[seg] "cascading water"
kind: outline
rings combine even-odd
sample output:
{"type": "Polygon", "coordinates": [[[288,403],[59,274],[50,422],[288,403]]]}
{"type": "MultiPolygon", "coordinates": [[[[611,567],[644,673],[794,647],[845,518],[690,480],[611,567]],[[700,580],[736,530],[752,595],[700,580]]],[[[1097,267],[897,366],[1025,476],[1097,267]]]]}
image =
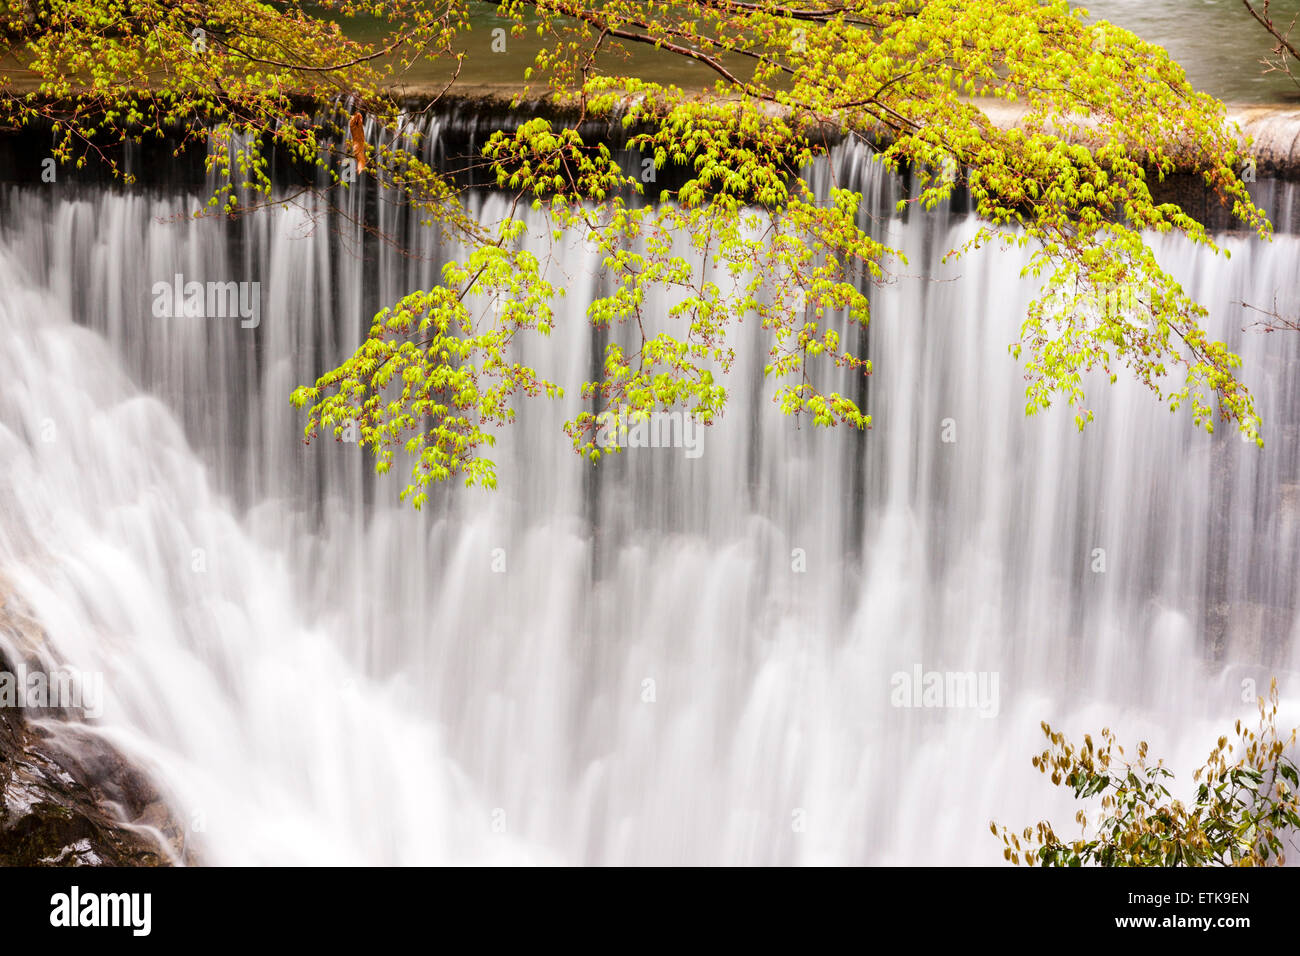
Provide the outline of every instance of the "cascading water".
{"type": "MultiPolygon", "coordinates": [[[[287,394],[348,354],[378,306],[435,281],[450,250],[393,204],[373,203],[379,231],[403,236],[422,258],[365,239],[356,224],[290,207],[228,223],[180,218],[200,201],[181,192],[12,190],[0,233],[0,579],[45,632],[44,659],[105,675],[106,711],[93,726],[163,787],[202,862],[983,863],[1001,859],[987,822],[1068,821],[1074,807],[1029,766],[1044,719],[1077,733],[1108,725],[1188,772],[1245,706],[1242,681],[1282,676],[1289,724],[1295,722],[1296,583],[1300,546],[1297,339],[1242,331],[1243,300],[1299,312],[1293,277],[1300,243],[1226,238],[1230,262],[1163,240],[1157,247],[1240,353],[1268,428],[1263,451],[1228,434],[1202,435],[1131,382],[1092,390],[1098,420],[1080,435],[1063,409],[1026,420],[1016,364],[1006,352],[1033,288],[1018,278],[1024,252],[989,251],[947,267],[939,259],[976,228],[964,215],[892,217],[900,187],[858,147],[843,146],[811,175],[853,185],[911,265],[872,297],[868,434],[816,430],[781,416],[755,374],[767,349],[756,323],[735,330],[736,370],[724,419],[704,433],[698,458],[679,448],[631,449],[593,468],[574,455],[560,427],[577,401],[525,405],[495,451],[500,491],[439,490],[420,515],[395,501],[401,478],[375,479],[357,447],[325,440],[306,446],[287,394]],[[174,277],[260,281],[260,321],[154,317],[152,286],[174,277]],[[920,669],[991,674],[997,693],[982,710],[894,707],[893,677],[920,669]]],[[[600,355],[584,309],[603,281],[593,252],[537,231],[527,242],[569,292],[556,334],[521,354],[575,393],[600,355]]],[[[474,193],[469,200],[489,220],[505,214],[501,197],[474,193]]],[[[364,182],[349,199],[358,217],[368,199],[364,182]]]]}

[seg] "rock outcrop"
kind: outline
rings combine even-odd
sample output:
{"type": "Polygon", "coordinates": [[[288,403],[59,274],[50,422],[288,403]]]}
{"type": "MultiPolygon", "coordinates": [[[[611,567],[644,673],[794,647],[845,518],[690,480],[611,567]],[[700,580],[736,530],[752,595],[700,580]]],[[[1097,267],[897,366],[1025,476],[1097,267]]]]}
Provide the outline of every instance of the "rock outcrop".
{"type": "MultiPolygon", "coordinates": [[[[183,845],[184,833],[148,776],[128,762],[118,751],[76,718],[53,709],[33,710],[24,707],[0,706],[0,866],[155,866],[194,861],[183,845]]],[[[0,580],[0,672],[14,673],[4,649],[24,648],[45,637],[0,580]]]]}

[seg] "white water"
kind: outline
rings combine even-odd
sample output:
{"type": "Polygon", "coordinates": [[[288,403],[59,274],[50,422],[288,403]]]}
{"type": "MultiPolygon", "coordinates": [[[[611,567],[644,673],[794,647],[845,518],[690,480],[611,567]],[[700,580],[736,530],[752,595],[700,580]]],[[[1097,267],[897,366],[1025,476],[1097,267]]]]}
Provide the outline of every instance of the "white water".
{"type": "MultiPolygon", "coordinates": [[[[1170,759],[1183,777],[1241,713],[1242,679],[1282,674],[1295,722],[1295,585],[1300,555],[1300,448],[1294,438],[1300,386],[1294,335],[1241,334],[1240,299],[1294,310],[1299,243],[1287,236],[1268,246],[1231,239],[1231,262],[1161,245],[1239,351],[1269,427],[1263,453],[1230,435],[1204,436],[1129,383],[1094,391],[1097,421],[1081,436],[1065,411],[1025,420],[1018,367],[1006,352],[1031,289],[1018,279],[1019,253],[989,252],[947,269],[937,259],[973,228],[960,218],[888,225],[911,259],[907,277],[877,293],[871,334],[870,433],[815,433],[780,416],[754,379],[736,375],[725,420],[706,434],[698,461],[675,449],[632,451],[593,470],[573,455],[559,425],[573,407],[527,408],[496,450],[501,491],[446,490],[419,515],[396,503],[399,476],[374,482],[356,448],[325,441],[304,448],[288,392],[346,354],[379,302],[437,277],[442,251],[382,202],[382,226],[424,242],[430,261],[410,261],[287,210],[237,223],[157,221],[195,207],[193,198],[27,191],[9,197],[0,258],[0,574],[47,631],[49,660],[104,673],[108,704],[99,730],[158,778],[205,862],[990,863],[1001,859],[988,819],[1020,825],[1049,815],[1063,829],[1074,807],[1029,765],[1044,718],[1076,734],[1108,725],[1170,759]],[[154,319],[150,286],[180,271],[188,278],[262,281],[262,326],[243,330],[236,319],[154,319]],[[891,707],[890,676],[922,668],[998,672],[999,714],[891,707]]],[[[596,269],[588,251],[569,247],[559,255],[570,297],[559,333],[524,354],[576,393],[593,357],[583,317],[596,269]]],[[[884,210],[895,188],[849,149],[836,162],[884,210]]],[[[761,328],[739,330],[737,370],[761,367],[761,328]]]]}

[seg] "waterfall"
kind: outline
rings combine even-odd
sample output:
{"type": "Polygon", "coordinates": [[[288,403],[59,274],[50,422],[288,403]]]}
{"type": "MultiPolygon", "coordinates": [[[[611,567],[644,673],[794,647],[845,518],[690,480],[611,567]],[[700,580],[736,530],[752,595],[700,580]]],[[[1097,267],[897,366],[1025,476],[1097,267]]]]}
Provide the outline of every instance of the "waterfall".
{"type": "MultiPolygon", "coordinates": [[[[1238,353],[1266,423],[1265,449],[1197,430],[1130,381],[1090,389],[1096,420],[1081,434],[1064,408],[1026,419],[1020,368],[1007,352],[1034,288],[1018,277],[1027,252],[991,249],[947,266],[940,260],[977,228],[961,211],[895,216],[904,185],[872,163],[865,147],[845,144],[809,174],[822,190],[832,177],[862,191],[873,228],[909,256],[898,277],[875,291],[865,347],[875,372],[859,391],[874,422],[868,433],[816,429],[781,416],[759,376],[767,346],[756,322],[739,326],[728,407],[694,458],[679,448],[630,449],[593,467],[575,455],[561,428],[600,353],[584,309],[603,286],[598,257],[573,239],[554,244],[537,222],[526,242],[568,292],[554,336],[521,345],[521,357],[568,387],[565,401],[528,403],[494,451],[500,490],[439,489],[420,514],[397,502],[401,474],[377,479],[355,444],[301,440],[303,419],[287,396],[350,353],[378,307],[435,280],[452,249],[364,181],[351,192],[347,216],[280,206],[237,221],[186,218],[202,201],[185,187],[139,190],[22,187],[9,191],[0,222],[0,584],[46,636],[35,651],[0,629],[0,650],[104,674],[105,713],[89,725],[158,781],[203,863],[995,863],[1002,857],[987,821],[1021,825],[1049,816],[1064,832],[1075,808],[1030,765],[1044,719],[1075,735],[1109,726],[1127,741],[1143,737],[1187,779],[1211,746],[1277,673],[1289,726],[1300,720],[1295,587],[1300,557],[1300,338],[1251,330],[1241,301],[1297,313],[1298,239],[1222,238],[1231,260],[1158,236],[1155,247],[1238,353]],[[174,277],[259,282],[261,319],[155,317],[153,286],[174,277]],[[931,670],[992,674],[998,694],[985,709],[894,706],[895,677],[931,670]],[[421,253],[409,258],[358,227],[363,217],[421,253]]],[[[506,213],[500,195],[471,192],[467,202],[488,221],[506,213]]]]}

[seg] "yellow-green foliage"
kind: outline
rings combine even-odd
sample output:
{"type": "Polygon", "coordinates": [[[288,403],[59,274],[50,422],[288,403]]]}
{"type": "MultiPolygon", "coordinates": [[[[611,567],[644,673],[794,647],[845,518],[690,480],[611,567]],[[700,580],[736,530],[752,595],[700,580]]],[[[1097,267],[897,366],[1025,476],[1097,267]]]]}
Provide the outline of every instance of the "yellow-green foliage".
{"type": "MultiPolygon", "coordinates": [[[[838,313],[865,324],[869,309],[861,278],[881,279],[900,257],[858,228],[859,195],[841,187],[815,197],[796,173],[827,149],[822,131],[887,137],[880,162],[913,168],[921,183],[916,214],[966,186],[985,225],[955,257],[992,242],[1032,246],[1027,274],[1043,286],[1010,350],[1024,363],[1029,415],[1064,397],[1081,428],[1092,418],[1083,389],[1086,373],[1129,374],[1207,431],[1228,420],[1259,443],[1259,417],[1236,373],[1240,360],[1203,329],[1204,311],[1157,262],[1143,235],[1176,230],[1192,244],[1215,247],[1203,224],[1175,205],[1154,201],[1148,181],[1181,167],[1198,175],[1247,228],[1267,237],[1270,227],[1235,172],[1244,156],[1219,102],[1195,91],[1163,50],[1055,0],[843,0],[839,2],[510,0],[495,10],[515,35],[534,32],[543,46],[527,74],[533,90],[572,103],[582,116],[621,110],[636,149],[673,172],[676,188],[634,200],[642,180],[621,170],[603,147],[540,118],[493,137],[483,150],[501,188],[549,217],[554,232],[577,235],[599,248],[612,290],[589,306],[593,324],[640,323],[651,288],[668,290],[678,322],[673,332],[641,333],[633,352],[610,345],[601,375],[581,388],[595,405],[565,426],[578,453],[597,460],[596,414],[626,410],[632,420],[675,405],[710,420],[724,408],[729,331],[740,319],[756,320],[771,334],[767,374],[781,408],[825,426],[870,424],[851,398],[818,389],[815,362],[870,371],[836,331],[838,313]],[[716,80],[713,91],[688,90],[631,73],[624,52],[641,44],[692,61],[716,80]],[[1016,101],[1026,112],[1014,130],[992,124],[980,98],[1016,101]],[[674,252],[673,237],[688,237],[693,253],[674,252]],[[1119,296],[1126,308],[1097,307],[1119,296]]],[[[40,79],[39,97],[0,81],[4,114],[19,122],[57,114],[60,158],[80,163],[114,137],[156,135],[171,127],[193,140],[230,140],[234,148],[209,152],[227,186],[212,201],[237,212],[237,185],[269,193],[268,146],[306,162],[325,162],[341,131],[315,128],[297,96],[354,95],[372,119],[396,131],[404,120],[384,90],[419,57],[459,64],[476,1],[361,0],[307,5],[232,0],[3,0],[0,31],[40,79]],[[360,15],[380,20],[388,33],[373,43],[349,42],[335,23],[360,15]]],[[[378,317],[358,353],[292,397],[308,409],[307,436],[354,421],[383,471],[400,445],[417,455],[407,493],[420,505],[428,483],[454,477],[492,487],[495,468],[482,454],[512,415],[513,394],[560,396],[560,386],[511,358],[514,336],[551,331],[556,290],[543,279],[544,266],[520,251],[521,220],[478,224],[465,215],[452,182],[415,158],[399,136],[373,156],[370,172],[408,195],[422,215],[476,251],[446,269],[441,286],[414,293],[378,317]]]]}
{"type": "Polygon", "coordinates": [[[1203,767],[1193,773],[1196,790],[1191,803],[1174,799],[1164,782],[1175,775],[1160,761],[1149,764],[1147,743],[1139,742],[1135,760],[1129,763],[1111,731],[1104,728],[1098,744],[1087,734],[1078,747],[1045,723],[1041,726],[1050,744],[1032,763],[1057,786],[1069,786],[1078,800],[1095,800],[1096,822],[1090,825],[1089,813],[1081,808],[1074,817],[1082,832],[1077,840],[1062,840],[1046,820],[1017,834],[992,822],[991,831],[1002,839],[1005,859],[1017,864],[1051,866],[1243,866],[1284,865],[1286,847],[1300,831],[1300,772],[1291,756],[1296,745],[1296,729],[1282,736],[1277,728],[1278,691],[1273,681],[1269,701],[1259,698],[1259,725],[1254,731],[1236,722],[1236,744],[1220,736],[1203,767]]]}

